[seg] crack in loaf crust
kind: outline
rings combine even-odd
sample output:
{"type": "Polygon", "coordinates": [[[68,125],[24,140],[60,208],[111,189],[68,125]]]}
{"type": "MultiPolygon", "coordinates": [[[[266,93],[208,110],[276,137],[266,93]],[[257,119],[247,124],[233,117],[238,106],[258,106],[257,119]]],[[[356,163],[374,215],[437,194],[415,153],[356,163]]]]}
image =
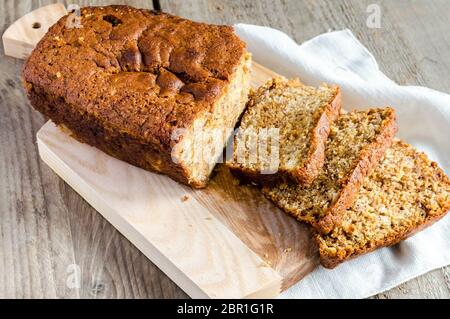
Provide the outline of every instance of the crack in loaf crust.
{"type": "Polygon", "coordinates": [[[430,161],[425,154],[417,151],[411,146],[403,142],[396,140],[386,154],[381,163],[364,182],[354,203],[345,213],[340,227],[336,227],[329,235],[315,234],[319,247],[321,264],[328,268],[332,268],[344,261],[372,251],[378,248],[395,244],[432,224],[444,216],[450,208],[450,180],[435,162],[430,161]]]}
{"type": "Polygon", "coordinates": [[[339,116],[332,128],[326,146],[325,154],[326,158],[322,172],[312,184],[308,187],[296,185],[280,184],[276,186],[263,188],[263,193],[279,207],[299,220],[309,223],[319,232],[325,234],[330,232],[334,227],[339,225],[346,209],[351,206],[364,179],[379,162],[385,151],[390,145],[397,130],[395,112],[391,107],[364,111],[355,111],[339,116]]]}
{"type": "Polygon", "coordinates": [[[239,129],[245,134],[236,136],[234,142],[235,148],[233,157],[227,164],[233,174],[245,182],[254,182],[260,184],[268,184],[280,182],[290,182],[310,185],[319,173],[323,165],[325,150],[325,144],[332,124],[339,114],[341,101],[339,87],[324,84],[317,88],[304,85],[297,79],[288,80],[281,77],[270,80],[250,95],[246,110],[241,120],[239,129]],[[270,129],[271,128],[279,128],[279,164],[276,172],[269,174],[260,173],[271,165],[263,158],[258,158],[256,163],[249,162],[251,157],[249,153],[252,146],[247,145],[249,136],[244,133],[248,130],[270,129]],[[243,155],[245,162],[239,159],[239,155],[243,155]],[[243,154],[237,155],[240,151],[243,154]]]}
{"type": "MultiPolygon", "coordinates": [[[[251,56],[246,52],[245,45],[234,33],[232,27],[198,23],[163,13],[123,6],[89,7],[81,9],[81,28],[66,28],[67,16],[60,19],[48,32],[38,44],[26,63],[23,72],[24,82],[31,104],[57,124],[64,124],[77,139],[95,146],[109,154],[145,169],[166,174],[180,182],[196,187],[204,187],[212,169],[211,165],[195,167],[185,160],[172,161],[172,156],[178,156],[180,151],[170,154],[175,146],[190,138],[195,121],[200,120],[203,124],[202,128],[223,128],[225,124],[232,129],[244,108],[249,87],[251,56]],[[180,128],[182,133],[173,138],[180,128]]],[[[217,157],[221,150],[212,154],[217,157]]]]}

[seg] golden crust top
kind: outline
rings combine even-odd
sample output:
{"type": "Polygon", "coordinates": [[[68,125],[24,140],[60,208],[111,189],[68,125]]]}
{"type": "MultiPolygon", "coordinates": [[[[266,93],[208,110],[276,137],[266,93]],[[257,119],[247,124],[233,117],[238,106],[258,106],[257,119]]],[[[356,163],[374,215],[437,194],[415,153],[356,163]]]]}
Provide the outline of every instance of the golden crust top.
{"type": "Polygon", "coordinates": [[[49,96],[61,98],[82,113],[89,113],[106,126],[125,132],[145,143],[149,143],[166,150],[171,147],[171,135],[174,129],[189,127],[201,113],[209,111],[216,100],[221,96],[231,77],[246,54],[245,45],[234,33],[232,27],[199,23],[163,13],[123,6],[87,7],[81,10],[80,28],[68,24],[68,16],[61,18],[48,32],[33,51],[24,68],[23,74],[27,90],[45,91],[49,96]]]}

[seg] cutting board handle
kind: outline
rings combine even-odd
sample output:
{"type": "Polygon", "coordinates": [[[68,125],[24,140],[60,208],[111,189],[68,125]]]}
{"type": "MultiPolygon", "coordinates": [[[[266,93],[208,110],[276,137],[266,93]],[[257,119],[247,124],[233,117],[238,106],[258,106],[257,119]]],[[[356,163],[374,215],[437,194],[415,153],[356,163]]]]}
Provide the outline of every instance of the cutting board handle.
{"type": "Polygon", "coordinates": [[[36,45],[45,34],[50,26],[57,22],[61,17],[67,14],[66,7],[60,3],[56,3],[35,10],[27,14],[16,21],[5,31],[2,37],[4,47],[5,55],[11,56],[16,58],[23,59],[27,58],[36,45]]]}

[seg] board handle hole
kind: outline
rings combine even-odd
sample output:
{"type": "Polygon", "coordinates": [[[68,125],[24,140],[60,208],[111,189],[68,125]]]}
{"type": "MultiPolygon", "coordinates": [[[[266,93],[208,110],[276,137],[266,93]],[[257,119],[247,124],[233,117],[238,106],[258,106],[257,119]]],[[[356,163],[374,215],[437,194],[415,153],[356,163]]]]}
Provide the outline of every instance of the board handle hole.
{"type": "Polygon", "coordinates": [[[38,22],[34,22],[32,25],[32,27],[33,29],[37,29],[41,28],[41,24],[38,22]]]}

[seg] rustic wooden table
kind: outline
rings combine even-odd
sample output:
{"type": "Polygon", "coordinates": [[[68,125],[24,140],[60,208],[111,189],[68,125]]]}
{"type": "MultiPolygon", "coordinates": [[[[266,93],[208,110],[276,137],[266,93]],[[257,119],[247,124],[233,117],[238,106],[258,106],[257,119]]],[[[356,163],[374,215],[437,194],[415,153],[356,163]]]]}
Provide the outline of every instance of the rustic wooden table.
{"type": "MultiPolygon", "coordinates": [[[[36,132],[44,123],[44,118],[30,108],[21,86],[20,74],[22,61],[3,56],[3,46],[0,50],[0,279],[0,298],[187,298],[188,296],[106,221],[39,159],[35,139],[36,132]],[[79,272],[81,281],[75,280],[79,272]]],[[[86,1],[63,1],[82,5],[129,4],[134,6],[159,9],[194,20],[225,24],[243,22],[270,26],[286,32],[299,43],[328,30],[350,28],[358,38],[376,57],[382,70],[391,78],[403,85],[422,85],[450,93],[450,61],[448,57],[450,50],[449,26],[450,0],[419,1],[405,0],[363,0],[278,0],[229,1],[215,0],[174,0],[86,1]],[[368,6],[373,3],[381,7],[381,28],[367,28],[368,6]]],[[[422,276],[375,297],[377,298],[450,298],[450,266],[422,276]]],[[[28,1],[0,0],[0,29],[1,33],[15,20],[32,10],[55,1],[28,1]]]]}

